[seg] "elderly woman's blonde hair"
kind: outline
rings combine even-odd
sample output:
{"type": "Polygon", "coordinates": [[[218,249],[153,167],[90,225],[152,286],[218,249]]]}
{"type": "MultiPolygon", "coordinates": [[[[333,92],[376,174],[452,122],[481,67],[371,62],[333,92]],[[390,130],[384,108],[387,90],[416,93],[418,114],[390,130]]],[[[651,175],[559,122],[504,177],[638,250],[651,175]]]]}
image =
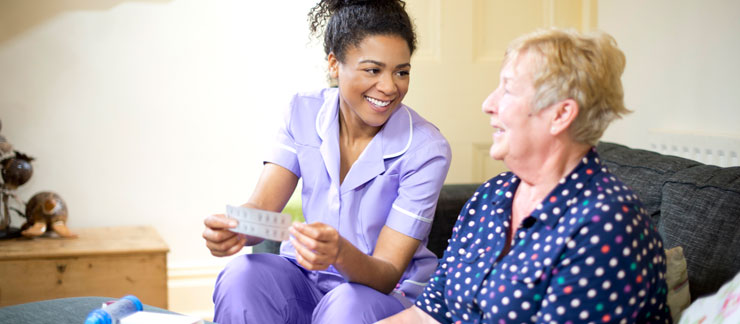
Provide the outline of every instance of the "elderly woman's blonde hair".
{"type": "Polygon", "coordinates": [[[512,42],[507,50],[504,63],[515,62],[516,58],[528,53],[533,54],[535,66],[531,69],[535,92],[532,104],[536,112],[562,100],[569,99],[575,100],[580,108],[578,115],[569,128],[569,132],[575,141],[592,145],[596,144],[609,124],[614,120],[630,112],[624,105],[621,78],[625,65],[625,57],[613,37],[605,33],[597,33],[583,35],[571,30],[553,29],[535,31],[523,36],[512,42]]]}

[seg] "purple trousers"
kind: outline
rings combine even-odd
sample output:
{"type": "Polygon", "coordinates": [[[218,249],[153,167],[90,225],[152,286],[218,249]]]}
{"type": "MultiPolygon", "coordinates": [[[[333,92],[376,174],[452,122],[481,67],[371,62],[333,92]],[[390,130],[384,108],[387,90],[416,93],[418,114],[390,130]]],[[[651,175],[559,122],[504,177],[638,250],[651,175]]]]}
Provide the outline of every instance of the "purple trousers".
{"type": "Polygon", "coordinates": [[[271,254],[249,254],[235,257],[218,276],[213,296],[215,307],[214,322],[222,324],[237,323],[373,323],[403,310],[404,306],[399,300],[392,296],[384,294],[364,285],[346,282],[341,276],[306,270],[282,256],[271,254]]]}

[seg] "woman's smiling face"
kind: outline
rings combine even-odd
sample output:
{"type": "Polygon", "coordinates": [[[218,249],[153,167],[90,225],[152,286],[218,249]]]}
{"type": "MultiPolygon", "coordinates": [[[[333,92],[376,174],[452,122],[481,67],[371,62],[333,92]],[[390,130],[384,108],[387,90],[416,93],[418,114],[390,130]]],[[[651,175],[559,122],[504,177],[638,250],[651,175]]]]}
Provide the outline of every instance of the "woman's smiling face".
{"type": "Polygon", "coordinates": [[[493,139],[493,144],[490,150],[490,156],[496,160],[503,160],[510,168],[515,164],[530,157],[542,144],[549,128],[547,121],[549,117],[543,110],[533,113],[533,103],[535,91],[533,84],[532,70],[535,66],[533,54],[525,54],[518,57],[515,61],[507,63],[502,69],[498,88],[487,97],[482,106],[483,112],[490,115],[490,124],[494,128],[493,139]]]}
{"type": "Polygon", "coordinates": [[[393,35],[372,35],[364,38],[357,46],[349,48],[346,52],[344,62],[339,62],[331,52],[328,57],[331,76],[337,79],[340,96],[340,109],[349,127],[372,128],[379,130],[400,105],[408,90],[409,84],[410,58],[411,54],[407,43],[403,38],[393,35]]]}

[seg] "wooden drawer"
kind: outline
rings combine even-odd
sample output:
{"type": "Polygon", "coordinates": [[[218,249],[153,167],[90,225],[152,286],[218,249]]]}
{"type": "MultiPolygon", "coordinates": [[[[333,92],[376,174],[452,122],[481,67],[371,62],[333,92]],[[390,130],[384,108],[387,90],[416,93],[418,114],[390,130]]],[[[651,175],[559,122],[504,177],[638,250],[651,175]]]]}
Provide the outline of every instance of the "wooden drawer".
{"type": "Polygon", "coordinates": [[[116,298],[129,294],[137,296],[143,303],[167,309],[167,274],[166,255],[168,247],[152,227],[139,227],[118,227],[74,229],[80,236],[76,239],[42,238],[0,241],[0,307],[23,303],[64,297],[101,296],[116,298]]]}

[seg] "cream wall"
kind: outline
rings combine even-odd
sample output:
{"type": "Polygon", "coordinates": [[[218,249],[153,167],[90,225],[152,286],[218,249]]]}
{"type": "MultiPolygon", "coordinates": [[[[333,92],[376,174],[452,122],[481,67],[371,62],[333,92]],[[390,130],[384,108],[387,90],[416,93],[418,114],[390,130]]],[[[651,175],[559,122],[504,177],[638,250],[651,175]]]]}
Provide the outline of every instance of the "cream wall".
{"type": "Polygon", "coordinates": [[[598,27],[614,36],[628,59],[623,77],[626,104],[634,113],[613,124],[605,134],[604,139],[642,148],[649,148],[650,130],[665,130],[696,135],[730,138],[740,142],[740,96],[738,76],[740,76],[740,35],[740,2],[729,0],[696,1],[654,0],[649,1],[629,0],[601,0],[598,4],[598,27]]]}

